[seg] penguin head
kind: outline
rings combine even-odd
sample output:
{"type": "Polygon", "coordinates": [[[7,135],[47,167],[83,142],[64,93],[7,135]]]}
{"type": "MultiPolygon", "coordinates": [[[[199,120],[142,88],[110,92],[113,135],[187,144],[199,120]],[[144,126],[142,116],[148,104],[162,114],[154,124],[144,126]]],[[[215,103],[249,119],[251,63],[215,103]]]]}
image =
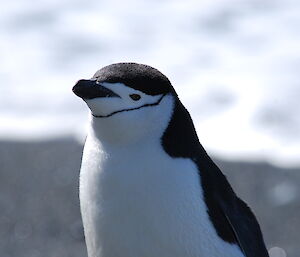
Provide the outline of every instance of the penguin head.
{"type": "Polygon", "coordinates": [[[79,80],[73,88],[73,92],[87,103],[93,117],[92,121],[97,130],[102,138],[109,138],[112,140],[130,139],[148,136],[154,133],[162,133],[171,117],[173,111],[174,101],[177,96],[170,82],[167,77],[157,70],[149,66],[135,63],[117,63],[105,67],[96,72],[94,76],[88,80],[79,80]]]}

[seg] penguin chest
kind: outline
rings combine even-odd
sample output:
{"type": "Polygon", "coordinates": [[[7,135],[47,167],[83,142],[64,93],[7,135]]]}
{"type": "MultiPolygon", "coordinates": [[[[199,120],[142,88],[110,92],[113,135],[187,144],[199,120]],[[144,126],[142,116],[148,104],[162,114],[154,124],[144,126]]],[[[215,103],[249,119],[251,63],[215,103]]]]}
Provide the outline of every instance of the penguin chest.
{"type": "Polygon", "coordinates": [[[108,150],[104,151],[93,148],[84,151],[80,180],[80,195],[81,209],[89,257],[176,257],[189,256],[193,257],[206,256],[215,257],[219,256],[228,257],[243,256],[235,245],[228,244],[219,238],[209,219],[200,184],[200,179],[196,165],[190,159],[178,158],[170,158],[161,148],[150,147],[143,149],[108,150]]]}

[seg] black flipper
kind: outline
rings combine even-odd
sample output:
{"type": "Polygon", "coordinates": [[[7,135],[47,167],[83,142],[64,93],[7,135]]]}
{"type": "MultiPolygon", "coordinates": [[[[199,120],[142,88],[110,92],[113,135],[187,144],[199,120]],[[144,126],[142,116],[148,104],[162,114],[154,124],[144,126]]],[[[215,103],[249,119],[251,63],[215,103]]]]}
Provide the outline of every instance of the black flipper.
{"type": "Polygon", "coordinates": [[[234,233],[240,248],[246,257],[270,257],[266,249],[260,228],[256,219],[249,207],[241,200],[236,196],[230,205],[222,200],[219,201],[220,206],[223,213],[231,227],[234,233]]]}

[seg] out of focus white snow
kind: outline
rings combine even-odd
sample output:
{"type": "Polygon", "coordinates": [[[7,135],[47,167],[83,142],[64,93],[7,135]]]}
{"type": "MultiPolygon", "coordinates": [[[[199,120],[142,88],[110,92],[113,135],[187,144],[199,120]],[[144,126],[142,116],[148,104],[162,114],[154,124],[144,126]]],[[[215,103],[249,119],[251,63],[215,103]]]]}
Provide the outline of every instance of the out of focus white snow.
{"type": "Polygon", "coordinates": [[[0,135],[1,139],[30,140],[69,135],[84,136],[86,132],[87,110],[83,102],[72,94],[71,89],[78,79],[91,77],[96,70],[113,62],[132,61],[149,64],[159,69],[169,77],[185,105],[190,111],[195,122],[200,140],[209,152],[223,158],[259,161],[264,160],[280,165],[290,166],[300,165],[300,1],[294,0],[166,0],[90,1],[76,0],[6,1],[2,0],[0,11],[0,135]]]}

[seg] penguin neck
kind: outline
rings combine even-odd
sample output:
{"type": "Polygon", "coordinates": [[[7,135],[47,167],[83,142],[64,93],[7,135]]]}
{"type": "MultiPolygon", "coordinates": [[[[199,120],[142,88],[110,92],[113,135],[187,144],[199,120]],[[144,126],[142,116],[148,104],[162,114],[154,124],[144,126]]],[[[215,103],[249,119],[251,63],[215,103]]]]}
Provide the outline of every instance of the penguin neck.
{"type": "Polygon", "coordinates": [[[147,137],[140,139],[133,137],[122,137],[118,138],[117,136],[108,138],[103,136],[102,131],[99,134],[99,130],[95,129],[95,127],[91,126],[88,136],[87,140],[92,143],[95,149],[101,149],[101,152],[106,154],[119,156],[128,155],[128,154],[133,155],[139,155],[143,152],[147,152],[151,149],[157,149],[157,147],[161,145],[159,138],[151,137],[147,137]]]}
{"type": "Polygon", "coordinates": [[[117,145],[115,146],[129,145],[135,143],[136,143],[137,139],[138,139],[138,135],[134,136],[131,130],[130,131],[120,127],[121,125],[116,122],[114,122],[115,118],[116,117],[103,118],[99,118],[92,116],[91,115],[91,120],[90,125],[89,132],[88,136],[93,138],[95,141],[105,145],[117,145]]]}
{"type": "Polygon", "coordinates": [[[207,154],[203,147],[199,141],[192,119],[189,113],[179,99],[177,98],[175,102],[174,111],[171,119],[167,128],[164,133],[162,137],[162,144],[164,149],[171,157],[176,158],[190,158],[198,164],[203,161],[207,161],[211,162],[211,160],[207,154]]]}

